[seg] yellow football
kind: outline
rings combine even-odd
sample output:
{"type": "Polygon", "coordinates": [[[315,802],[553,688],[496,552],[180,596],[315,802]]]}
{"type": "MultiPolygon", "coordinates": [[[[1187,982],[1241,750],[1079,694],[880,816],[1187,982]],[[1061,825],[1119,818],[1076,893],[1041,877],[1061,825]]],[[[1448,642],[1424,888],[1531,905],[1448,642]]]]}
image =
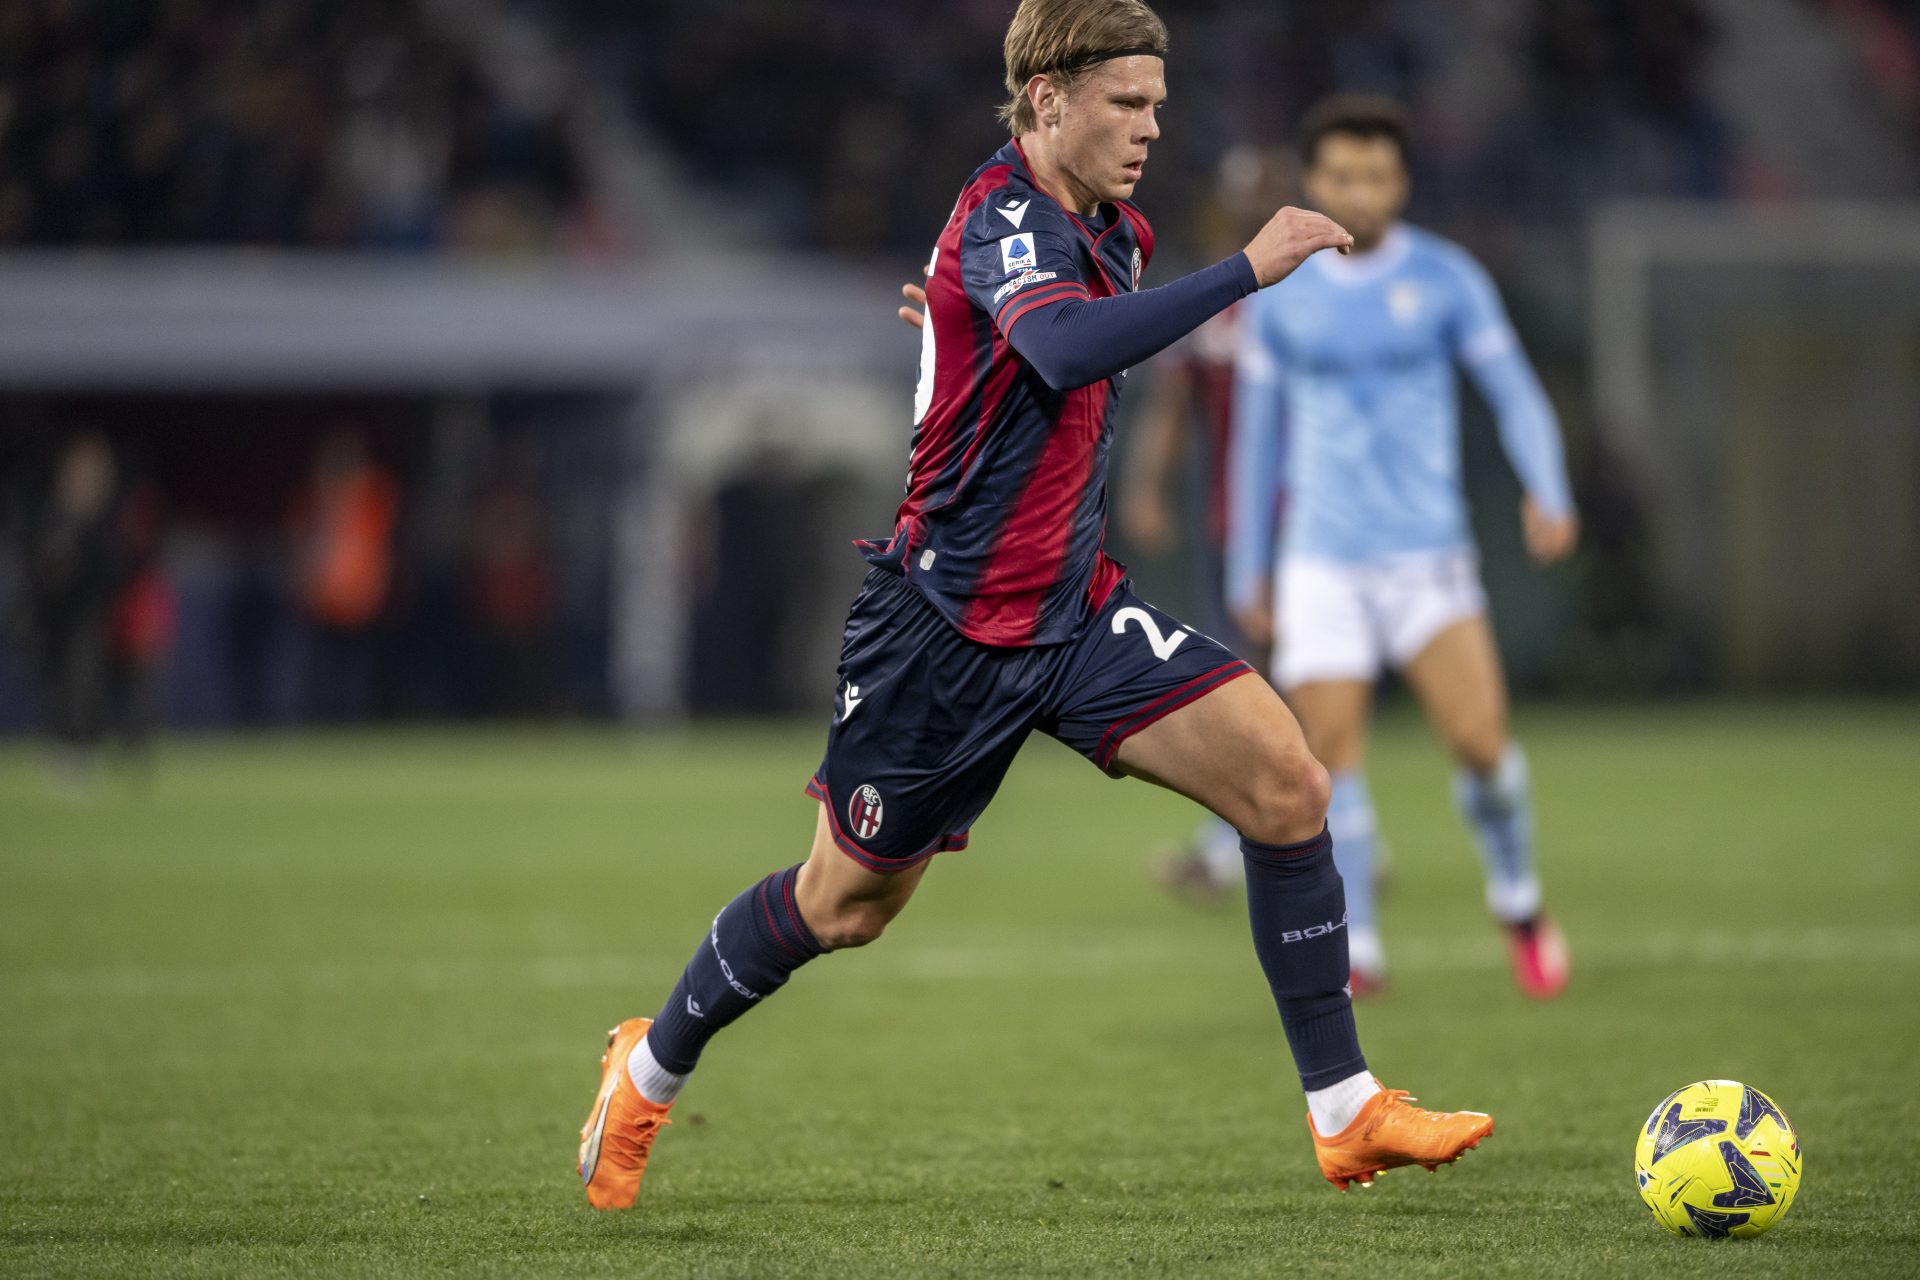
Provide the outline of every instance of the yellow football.
{"type": "Polygon", "coordinates": [[[1636,1145],[1635,1164],[1639,1193],[1661,1225],[1677,1235],[1716,1237],[1753,1237],[1768,1231],[1785,1215],[1797,1192],[1802,1174],[1802,1157],[1795,1130],[1782,1110],[1763,1092],[1731,1080],[1709,1080],[1687,1085],[1662,1101],[1643,1126],[1636,1145]]]}

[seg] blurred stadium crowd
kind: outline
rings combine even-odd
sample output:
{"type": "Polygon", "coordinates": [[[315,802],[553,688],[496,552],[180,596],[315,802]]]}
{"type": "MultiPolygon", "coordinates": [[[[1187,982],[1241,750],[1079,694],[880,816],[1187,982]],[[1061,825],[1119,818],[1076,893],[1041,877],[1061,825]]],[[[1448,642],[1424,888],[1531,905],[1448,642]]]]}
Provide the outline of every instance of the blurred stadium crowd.
{"type": "MultiPolygon", "coordinates": [[[[1729,8],[1698,0],[1544,0],[1540,3],[1431,5],[1382,0],[1237,5],[1205,0],[1172,0],[1159,6],[1174,32],[1166,134],[1156,149],[1154,182],[1141,195],[1158,223],[1179,233],[1201,216],[1213,164],[1232,146],[1285,147],[1307,106],[1333,90],[1383,94],[1409,104],[1418,130],[1416,161],[1421,217],[1444,228],[1575,219],[1598,196],[1714,196],[1792,193],[1799,180],[1742,143],[1715,91],[1711,64],[1729,8]]],[[[692,171],[763,210],[766,230],[802,247],[919,252],[946,212],[946,187],[925,175],[969,172],[990,142],[1002,71],[999,44],[1010,6],[999,0],[904,5],[878,0],[738,0],[726,4],[654,6],[642,22],[615,0],[566,0],[563,6],[643,116],[657,122],[692,171]],[[756,86],[755,94],[710,92],[715,84],[756,86]]],[[[1920,6],[1909,0],[1797,0],[1829,21],[1855,48],[1862,79],[1915,146],[1920,146],[1920,6]]]]}
{"type": "Polygon", "coordinates": [[[302,246],[462,252],[565,251],[604,235],[561,118],[564,104],[529,111],[495,91],[471,57],[428,23],[415,5],[364,0],[11,0],[0,8],[0,245],[302,246]]]}
{"type": "Polygon", "coordinates": [[[0,448],[10,475],[11,632],[38,665],[43,724],[76,749],[112,735],[137,748],[161,718],[162,671],[173,672],[175,721],[242,724],[359,722],[374,717],[605,712],[602,557],[567,527],[563,488],[588,515],[605,518],[578,477],[597,464],[579,450],[596,442],[592,430],[570,432],[569,449],[550,449],[524,423],[508,422],[458,486],[430,480],[406,406],[367,405],[359,418],[277,413],[272,436],[228,459],[249,477],[243,489],[223,470],[197,477],[191,462],[232,448],[234,432],[197,420],[192,404],[159,415],[184,449],[156,447],[135,432],[88,427],[64,432],[46,463],[0,448]],[[221,571],[211,576],[193,562],[216,558],[221,571]]]}
{"type": "MultiPolygon", "coordinates": [[[[711,209],[725,249],[836,255],[909,276],[943,218],[957,181],[997,145],[1001,41],[1012,0],[657,0],[8,0],[0,5],[0,250],[249,248],[371,251],[413,259],[625,262],[712,230],[661,210],[711,209]],[[629,133],[643,188],[684,197],[678,206],[620,199],[607,180],[607,131],[583,123],[610,106],[629,133]],[[535,27],[558,53],[557,74],[515,77],[487,36],[535,27]]],[[[0,727],[56,723],[74,740],[95,738],[113,710],[136,730],[155,719],[155,673],[218,666],[229,688],[216,705],[170,704],[170,719],[220,723],[411,714],[607,712],[607,560],[611,419],[534,398],[463,405],[391,397],[364,404],[96,394],[0,394],[0,727]],[[182,590],[168,568],[194,558],[224,566],[217,600],[182,590]],[[449,414],[478,420],[465,435],[444,429],[449,414]]],[[[1785,0],[1768,6],[1776,31],[1819,30],[1854,115],[1812,98],[1792,114],[1817,162],[1791,164],[1791,147],[1752,145],[1753,71],[1725,65],[1734,5],[1716,0],[1487,0],[1443,6],[1394,0],[1243,4],[1169,0],[1171,102],[1142,199],[1160,232],[1159,272],[1194,264],[1218,243],[1222,179],[1251,154],[1282,158],[1305,106],[1332,89],[1389,94],[1413,108],[1416,219],[1464,241],[1494,268],[1563,411],[1591,536],[1573,626],[1651,628],[1631,485],[1612,471],[1579,405],[1587,342],[1580,241],[1596,201],[1637,195],[1745,202],[1837,195],[1912,196],[1920,189],[1920,5],[1910,0],[1785,0]],[[1896,162],[1829,144],[1836,120],[1869,119],[1896,162]]],[[[739,502],[739,485],[709,495],[708,522],[746,521],[703,542],[754,545],[772,510],[794,524],[792,495],[739,502]]],[[[1549,663],[1520,682],[1577,688],[1549,663]]],[[[1469,441],[1470,471],[1500,465],[1469,441]]]]}

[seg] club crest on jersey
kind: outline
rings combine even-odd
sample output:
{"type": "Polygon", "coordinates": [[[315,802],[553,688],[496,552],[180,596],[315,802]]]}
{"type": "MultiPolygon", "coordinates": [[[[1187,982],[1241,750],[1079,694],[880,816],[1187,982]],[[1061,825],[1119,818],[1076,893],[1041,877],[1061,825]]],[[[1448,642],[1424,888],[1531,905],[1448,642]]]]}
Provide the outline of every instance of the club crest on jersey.
{"type": "Polygon", "coordinates": [[[862,784],[850,798],[848,808],[849,827],[856,837],[863,840],[871,839],[880,831],[883,819],[883,803],[879,791],[872,784],[862,784]]]}
{"type": "Polygon", "coordinates": [[[1133,250],[1131,264],[1132,289],[1138,291],[1143,268],[1143,256],[1140,248],[1136,245],[1133,250]]]}
{"type": "Polygon", "coordinates": [[[1032,235],[1023,233],[1002,238],[999,242],[1005,274],[1011,275],[1019,271],[1036,269],[1037,265],[1037,253],[1032,235]]]}
{"type": "Polygon", "coordinates": [[[1388,308],[1395,321],[1403,326],[1412,324],[1420,312],[1423,302],[1423,292],[1419,285],[1409,282],[1394,283],[1388,293],[1388,308]]]}

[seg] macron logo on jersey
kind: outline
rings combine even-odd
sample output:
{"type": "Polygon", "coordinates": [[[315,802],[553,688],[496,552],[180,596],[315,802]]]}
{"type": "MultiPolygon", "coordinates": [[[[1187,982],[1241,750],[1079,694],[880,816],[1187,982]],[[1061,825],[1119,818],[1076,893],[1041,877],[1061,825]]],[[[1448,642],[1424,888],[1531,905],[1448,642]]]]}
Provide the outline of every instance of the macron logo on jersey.
{"type": "Polygon", "coordinates": [[[1002,256],[1004,273],[1010,275],[1022,270],[1034,270],[1037,266],[1037,254],[1032,236],[1017,234],[1000,239],[999,244],[1002,256]]]}
{"type": "Polygon", "coordinates": [[[1000,207],[999,212],[1018,230],[1031,199],[1007,204],[1000,207]]]}

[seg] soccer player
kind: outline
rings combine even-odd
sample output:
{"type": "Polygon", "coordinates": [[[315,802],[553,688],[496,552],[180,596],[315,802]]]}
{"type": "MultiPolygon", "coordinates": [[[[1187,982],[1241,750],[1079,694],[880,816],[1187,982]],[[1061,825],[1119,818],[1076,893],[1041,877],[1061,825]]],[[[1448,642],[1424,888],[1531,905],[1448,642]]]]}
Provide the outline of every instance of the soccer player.
{"type": "Polygon", "coordinates": [[[1380,1086],[1365,1066],[1348,998],[1343,896],[1324,822],[1328,782],[1280,698],[1241,659],[1138,598],[1102,546],[1113,413],[1124,372],[1240,298],[1282,279],[1316,250],[1347,247],[1349,236],[1324,215],[1281,209],[1241,252],[1156,290],[1136,288],[1154,243],[1145,218],[1128,202],[1158,133],[1167,30],[1142,0],[1022,0],[1005,41],[1011,139],[965,185],[931,256],[907,493],[890,538],[861,545],[873,567],[850,610],[824,759],[807,788],[821,803],[807,861],[765,877],[719,910],[657,1016],[625,1020],[610,1032],[600,1088],[581,1134],[577,1168],[595,1208],[632,1206],[654,1141],[711,1036],[777,992],[797,969],[827,952],[874,942],[922,883],[931,856],[961,848],[1025,738],[1037,728],[1065,741],[1110,775],[1139,777],[1196,799],[1241,832],[1254,942],[1307,1095],[1311,1134],[1323,1175],[1342,1189],[1390,1167],[1450,1162],[1493,1130],[1485,1114],[1428,1112],[1380,1086]]]}
{"type": "Polygon", "coordinates": [[[1531,558],[1544,567],[1570,554],[1579,532],[1555,417],[1484,270],[1457,245],[1398,221],[1409,194],[1406,118],[1394,103],[1340,96],[1313,109],[1302,132],[1308,196],[1355,237],[1350,257],[1317,256],[1287,282],[1249,301],[1238,365],[1230,472],[1229,598],[1249,637],[1277,644],[1276,677],[1313,753],[1331,772],[1330,826],[1347,895],[1353,991],[1365,995],[1385,980],[1385,956],[1373,909],[1374,814],[1362,770],[1372,691],[1384,664],[1399,670],[1458,763],[1454,794],[1484,862],[1487,907],[1506,932],[1516,981],[1527,994],[1545,999],[1563,990],[1570,966],[1563,938],[1545,911],[1535,868],[1527,764],[1508,734],[1506,688],[1479,578],[1461,482],[1455,363],[1463,364],[1495,412],[1501,441],[1524,486],[1523,533],[1531,558]]]}

